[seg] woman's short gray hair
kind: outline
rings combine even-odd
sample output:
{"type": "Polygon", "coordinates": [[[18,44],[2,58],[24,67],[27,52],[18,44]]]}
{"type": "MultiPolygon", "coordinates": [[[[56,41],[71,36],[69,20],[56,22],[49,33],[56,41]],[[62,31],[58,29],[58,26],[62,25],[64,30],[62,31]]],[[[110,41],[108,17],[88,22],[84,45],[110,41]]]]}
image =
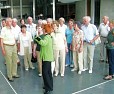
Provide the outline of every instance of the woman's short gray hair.
{"type": "Polygon", "coordinates": [[[60,17],[59,20],[60,22],[60,20],[64,22],[65,24],[65,19],[62,17],[60,17]]]}

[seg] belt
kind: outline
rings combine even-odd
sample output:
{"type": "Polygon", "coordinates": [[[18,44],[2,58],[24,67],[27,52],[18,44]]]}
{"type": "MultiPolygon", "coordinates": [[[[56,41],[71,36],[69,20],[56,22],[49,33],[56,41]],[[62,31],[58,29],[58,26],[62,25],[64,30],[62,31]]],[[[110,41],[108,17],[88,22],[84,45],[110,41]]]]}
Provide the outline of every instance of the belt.
{"type": "Polygon", "coordinates": [[[100,36],[103,38],[107,38],[108,37],[100,36]]]}
{"type": "Polygon", "coordinates": [[[3,45],[10,46],[14,46],[16,44],[9,45],[11,44],[5,44],[3,45]]]}

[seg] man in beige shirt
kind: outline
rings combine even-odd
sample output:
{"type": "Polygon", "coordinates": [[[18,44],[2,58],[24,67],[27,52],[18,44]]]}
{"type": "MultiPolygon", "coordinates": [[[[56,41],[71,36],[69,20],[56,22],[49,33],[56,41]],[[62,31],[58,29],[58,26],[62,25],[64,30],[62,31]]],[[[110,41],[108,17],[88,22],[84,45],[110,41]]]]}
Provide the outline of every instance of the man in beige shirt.
{"type": "Polygon", "coordinates": [[[16,42],[13,29],[11,25],[12,25],[12,19],[11,18],[7,18],[6,21],[6,26],[2,28],[1,33],[1,37],[0,35],[1,39],[1,43],[2,53],[5,58],[6,62],[7,74],[8,80],[12,82],[13,80],[13,78],[19,78],[19,75],[17,73],[17,51],[16,42]]]}

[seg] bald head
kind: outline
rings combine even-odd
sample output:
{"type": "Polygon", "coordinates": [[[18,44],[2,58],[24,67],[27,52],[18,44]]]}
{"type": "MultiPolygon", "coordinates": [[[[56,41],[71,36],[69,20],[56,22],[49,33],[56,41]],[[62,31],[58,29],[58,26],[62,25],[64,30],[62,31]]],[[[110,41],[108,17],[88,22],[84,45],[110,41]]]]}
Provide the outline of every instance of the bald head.
{"type": "Polygon", "coordinates": [[[7,27],[11,27],[12,23],[12,20],[9,16],[7,19],[6,17],[6,25],[7,27]]]}
{"type": "Polygon", "coordinates": [[[89,24],[91,20],[90,16],[84,16],[83,19],[83,24],[88,25],[89,24]]]}
{"type": "Polygon", "coordinates": [[[28,24],[32,24],[33,20],[33,18],[29,16],[27,19],[28,24]]]}
{"type": "Polygon", "coordinates": [[[109,17],[107,16],[103,16],[102,20],[104,24],[110,23],[109,22],[109,17]]]}
{"type": "Polygon", "coordinates": [[[12,25],[14,28],[17,24],[18,20],[15,18],[13,18],[12,21],[12,25]]]}

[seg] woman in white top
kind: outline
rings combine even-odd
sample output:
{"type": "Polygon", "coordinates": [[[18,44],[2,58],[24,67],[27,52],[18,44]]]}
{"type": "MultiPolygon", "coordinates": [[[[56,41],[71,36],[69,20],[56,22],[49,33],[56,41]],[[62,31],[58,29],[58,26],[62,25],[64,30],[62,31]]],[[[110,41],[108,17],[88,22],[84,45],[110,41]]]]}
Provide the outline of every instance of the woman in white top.
{"type": "Polygon", "coordinates": [[[33,42],[32,37],[29,31],[28,33],[26,30],[26,25],[21,25],[21,33],[19,35],[18,45],[18,49],[19,55],[20,55],[24,56],[24,60],[25,70],[28,71],[30,66],[31,69],[35,69],[32,64],[31,62],[32,50],[32,40],[33,42]],[[29,62],[29,63],[28,64],[28,62],[29,62]]]}
{"type": "Polygon", "coordinates": [[[54,32],[50,35],[52,35],[53,43],[54,56],[55,62],[55,76],[57,76],[59,72],[59,55],[60,57],[60,65],[61,63],[60,67],[61,65],[60,72],[61,76],[63,77],[64,76],[65,66],[65,47],[68,47],[64,44],[66,44],[66,40],[65,36],[63,36],[62,32],[59,31],[58,26],[59,28],[59,23],[57,21],[53,21],[52,25],[53,27],[54,32]]]}

